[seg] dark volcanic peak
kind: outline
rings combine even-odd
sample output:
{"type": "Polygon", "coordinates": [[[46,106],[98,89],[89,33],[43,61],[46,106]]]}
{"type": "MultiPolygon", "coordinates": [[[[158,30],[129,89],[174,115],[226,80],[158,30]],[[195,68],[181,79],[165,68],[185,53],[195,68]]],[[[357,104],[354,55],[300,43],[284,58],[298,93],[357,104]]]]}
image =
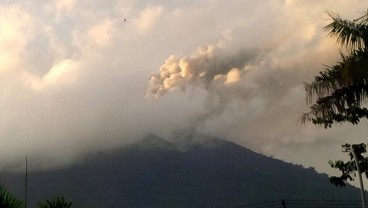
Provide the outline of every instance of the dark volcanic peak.
{"type": "Polygon", "coordinates": [[[194,148],[200,148],[211,149],[219,147],[223,147],[229,145],[233,147],[235,146],[242,147],[235,144],[219,138],[211,136],[201,135],[187,135],[169,138],[167,140],[155,135],[151,134],[129,146],[133,148],[146,149],[151,149],[151,150],[159,148],[160,149],[174,149],[179,151],[184,152],[188,151],[194,148]]]}
{"type": "Polygon", "coordinates": [[[162,138],[152,134],[149,134],[142,139],[131,145],[131,147],[138,148],[147,149],[159,149],[164,148],[170,149],[175,148],[173,144],[169,142],[162,138]]]}
{"type": "Polygon", "coordinates": [[[219,138],[210,136],[202,135],[185,135],[187,136],[183,136],[170,139],[172,140],[172,141],[179,149],[186,150],[190,149],[194,147],[199,146],[203,148],[214,148],[218,146],[224,145],[227,141],[219,138]]]}
{"type": "MultiPolygon", "coordinates": [[[[32,206],[46,198],[62,194],[68,199],[73,201],[73,207],[81,207],[96,208],[105,207],[118,208],[123,207],[142,208],[189,207],[193,208],[206,207],[221,208],[244,204],[258,203],[288,199],[313,200],[359,200],[359,190],[350,186],[343,188],[338,188],[330,184],[327,175],[319,174],[311,168],[306,169],[301,166],[295,165],[261,155],[231,142],[212,137],[188,137],[166,140],[153,135],[149,135],[136,143],[111,152],[104,152],[90,156],[82,163],[60,170],[34,172],[29,174],[29,201],[32,206]]],[[[1,181],[22,199],[23,191],[24,174],[18,174],[0,173],[1,181]]]]}

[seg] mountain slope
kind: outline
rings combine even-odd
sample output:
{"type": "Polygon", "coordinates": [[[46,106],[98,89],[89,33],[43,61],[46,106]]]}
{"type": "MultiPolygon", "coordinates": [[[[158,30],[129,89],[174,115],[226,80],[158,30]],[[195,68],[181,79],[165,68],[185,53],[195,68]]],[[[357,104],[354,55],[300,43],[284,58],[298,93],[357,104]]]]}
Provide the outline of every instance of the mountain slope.
{"type": "MultiPolygon", "coordinates": [[[[258,154],[233,143],[214,138],[205,138],[201,140],[185,140],[175,143],[171,143],[154,136],[150,136],[139,142],[112,152],[92,155],[82,163],[60,170],[33,172],[29,174],[29,200],[31,207],[43,199],[62,194],[68,199],[73,201],[74,207],[128,207],[137,208],[158,207],[162,208],[169,207],[229,207],[237,205],[276,200],[289,199],[298,199],[329,200],[340,199],[359,200],[359,191],[353,187],[337,188],[329,183],[327,175],[319,174],[312,169],[307,169],[258,154]]],[[[0,181],[20,197],[23,193],[23,175],[4,173],[0,173],[0,181]]]]}

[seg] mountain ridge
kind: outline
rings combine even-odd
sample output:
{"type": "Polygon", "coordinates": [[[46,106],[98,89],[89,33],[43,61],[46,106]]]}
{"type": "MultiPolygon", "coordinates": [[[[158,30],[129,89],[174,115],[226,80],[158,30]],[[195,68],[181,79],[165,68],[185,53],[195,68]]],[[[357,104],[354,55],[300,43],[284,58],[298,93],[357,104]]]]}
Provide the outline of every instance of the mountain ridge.
{"type": "MultiPolygon", "coordinates": [[[[259,154],[234,143],[213,137],[204,137],[200,139],[186,138],[188,139],[168,141],[153,135],[149,135],[140,141],[110,152],[102,152],[88,156],[81,162],[65,169],[33,172],[29,173],[29,183],[30,205],[34,205],[43,199],[62,194],[73,202],[76,207],[170,207],[230,207],[235,205],[290,198],[317,199],[321,200],[332,199],[350,199],[359,200],[359,190],[353,187],[338,188],[329,183],[327,174],[318,174],[312,167],[307,169],[301,166],[288,163],[259,154]]],[[[22,174],[0,173],[2,183],[19,196],[23,194],[22,186],[23,178],[22,174]]]]}

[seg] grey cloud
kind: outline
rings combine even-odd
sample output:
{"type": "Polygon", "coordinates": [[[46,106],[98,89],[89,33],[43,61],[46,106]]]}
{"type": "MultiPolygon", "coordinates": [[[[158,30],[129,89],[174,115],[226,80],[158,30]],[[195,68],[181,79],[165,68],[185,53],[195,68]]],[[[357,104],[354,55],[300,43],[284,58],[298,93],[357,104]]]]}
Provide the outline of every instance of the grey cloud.
{"type": "Polygon", "coordinates": [[[336,60],[338,53],[334,40],[329,40],[323,32],[325,9],[340,11],[347,15],[357,14],[362,7],[361,1],[339,1],[325,0],[313,5],[308,1],[222,1],[196,1],[177,4],[173,1],[118,1],[103,3],[98,1],[78,2],[67,12],[61,12],[58,20],[52,10],[21,1],[0,6],[2,20],[19,23],[21,27],[5,28],[10,33],[15,31],[14,47],[4,49],[5,44],[0,44],[0,56],[6,54],[8,58],[0,64],[0,106],[2,111],[0,115],[0,139],[2,143],[0,150],[0,167],[16,168],[28,153],[33,168],[48,168],[72,163],[90,152],[106,150],[126,144],[148,133],[166,136],[181,129],[223,137],[266,154],[272,154],[282,159],[297,161],[323,167],[328,154],[321,154],[321,161],[308,160],[308,153],[324,138],[323,146],[336,145],[343,141],[334,137],[360,138],[364,131],[335,130],[325,131],[311,126],[297,127],[297,118],[305,108],[302,82],[307,81],[321,68],[321,64],[328,64],[336,60]],[[138,25],[144,23],[144,14],[156,17],[146,30],[137,31],[138,25]],[[178,66],[181,62],[191,76],[182,76],[178,66]],[[151,95],[162,95],[156,99],[144,97],[146,92],[151,95]],[[167,89],[163,87],[166,78],[172,76],[167,89]],[[303,155],[298,155],[296,144],[300,144],[303,155]],[[149,83],[147,92],[147,78],[157,78],[149,83]],[[119,21],[127,15],[128,22],[119,21]],[[160,67],[166,68],[160,75],[160,67]],[[170,60],[172,53],[177,58],[170,60]]]}

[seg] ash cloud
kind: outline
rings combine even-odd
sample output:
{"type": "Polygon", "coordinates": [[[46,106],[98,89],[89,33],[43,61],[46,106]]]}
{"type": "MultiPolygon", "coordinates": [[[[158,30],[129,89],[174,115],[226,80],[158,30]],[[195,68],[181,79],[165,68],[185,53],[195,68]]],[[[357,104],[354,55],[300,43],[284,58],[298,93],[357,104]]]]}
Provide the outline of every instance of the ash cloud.
{"type": "Polygon", "coordinates": [[[244,74],[247,69],[247,65],[257,61],[257,57],[261,56],[257,49],[249,49],[253,52],[245,52],[245,50],[239,50],[231,53],[219,44],[215,45],[208,45],[199,48],[189,56],[178,57],[174,55],[171,55],[160,68],[160,73],[151,75],[148,82],[148,87],[146,93],[146,97],[158,97],[173,89],[179,88],[184,90],[187,86],[200,84],[207,88],[215,82],[221,82],[228,84],[239,81],[240,77],[244,74]]]}
{"type": "MultiPolygon", "coordinates": [[[[322,21],[326,10],[318,10],[316,5],[310,5],[306,2],[286,1],[284,5],[279,7],[286,14],[271,20],[264,25],[258,25],[248,22],[244,25],[234,27],[216,44],[209,44],[196,50],[187,56],[170,55],[159,68],[159,72],[154,74],[149,77],[146,96],[161,99],[171,93],[192,93],[195,99],[203,99],[204,110],[200,112],[193,119],[190,127],[190,131],[228,138],[267,155],[275,155],[280,158],[295,162],[313,166],[324,171],[329,170],[323,163],[316,162],[316,157],[308,155],[313,148],[322,149],[330,153],[329,157],[336,157],[338,153],[331,154],[334,148],[339,148],[340,143],[345,143],[344,138],[349,137],[350,142],[358,141],[362,127],[358,127],[355,131],[348,133],[349,125],[343,127],[326,130],[309,125],[305,126],[298,125],[301,113],[307,110],[303,82],[311,80],[316,73],[323,68],[323,64],[328,64],[338,60],[338,46],[323,33],[323,26],[328,21],[322,21]],[[296,11],[290,11],[294,7],[300,9],[298,15],[296,11]],[[314,165],[307,158],[314,158],[314,165]],[[305,7],[311,9],[310,11],[302,9],[305,7]],[[248,30],[252,25],[254,30],[248,30]],[[298,148],[303,155],[299,155],[298,148]]],[[[326,157],[323,152],[313,153],[321,157],[326,157]]],[[[276,10],[270,10],[270,15],[276,10]]],[[[331,2],[325,3],[332,6],[331,2]]]]}
{"type": "Polygon", "coordinates": [[[321,68],[322,64],[334,63],[339,56],[335,41],[328,38],[322,29],[326,22],[325,10],[332,10],[340,13],[342,17],[353,18],[368,4],[358,0],[322,0],[317,4],[308,0],[294,0],[204,1],[168,2],[164,0],[146,1],[126,0],[96,1],[41,1],[37,4],[21,0],[16,2],[10,1],[0,5],[0,30],[4,31],[0,39],[0,140],[0,169],[17,169],[27,155],[32,169],[52,168],[74,163],[87,154],[99,151],[106,151],[126,144],[149,133],[165,137],[179,129],[223,137],[262,153],[282,159],[324,168],[334,149],[339,148],[345,137],[358,140],[364,135],[365,129],[338,128],[328,131],[311,126],[299,128],[296,124],[298,118],[305,108],[304,92],[301,82],[310,80],[321,68]],[[310,158],[311,152],[320,158],[310,158]],[[128,21],[121,21],[124,16],[128,21]]]}

